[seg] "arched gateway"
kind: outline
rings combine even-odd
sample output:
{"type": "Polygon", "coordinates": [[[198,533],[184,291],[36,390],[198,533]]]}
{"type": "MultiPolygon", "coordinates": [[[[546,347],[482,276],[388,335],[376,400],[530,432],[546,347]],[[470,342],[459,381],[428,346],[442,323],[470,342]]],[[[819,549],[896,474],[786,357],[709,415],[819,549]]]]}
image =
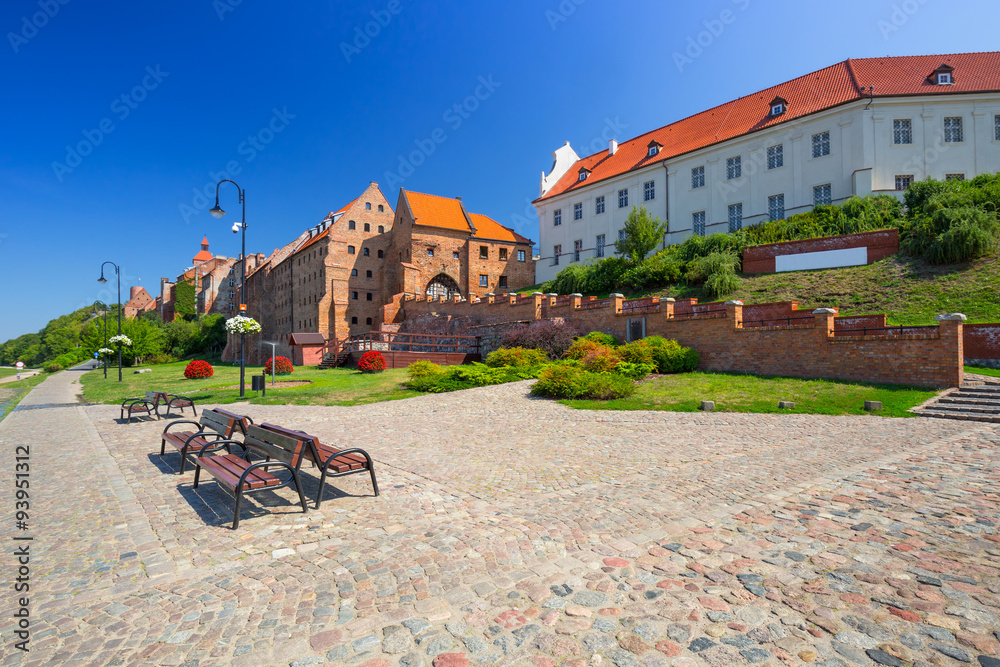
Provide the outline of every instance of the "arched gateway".
{"type": "Polygon", "coordinates": [[[435,298],[440,296],[444,296],[449,299],[455,295],[460,295],[461,291],[456,281],[446,274],[437,274],[428,284],[426,290],[426,294],[428,298],[435,298]]]}

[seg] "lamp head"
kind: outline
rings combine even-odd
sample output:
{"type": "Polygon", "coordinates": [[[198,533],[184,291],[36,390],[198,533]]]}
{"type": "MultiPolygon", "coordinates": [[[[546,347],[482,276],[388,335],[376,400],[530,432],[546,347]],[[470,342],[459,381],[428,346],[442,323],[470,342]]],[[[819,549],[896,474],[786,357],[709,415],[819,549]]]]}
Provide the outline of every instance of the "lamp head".
{"type": "Polygon", "coordinates": [[[102,269],[102,273],[98,281],[101,284],[105,284],[107,281],[103,274],[103,270],[102,269]]]}
{"type": "Polygon", "coordinates": [[[209,211],[212,216],[216,218],[220,218],[224,216],[225,212],[219,205],[218,196],[217,196],[214,208],[209,211]]]}

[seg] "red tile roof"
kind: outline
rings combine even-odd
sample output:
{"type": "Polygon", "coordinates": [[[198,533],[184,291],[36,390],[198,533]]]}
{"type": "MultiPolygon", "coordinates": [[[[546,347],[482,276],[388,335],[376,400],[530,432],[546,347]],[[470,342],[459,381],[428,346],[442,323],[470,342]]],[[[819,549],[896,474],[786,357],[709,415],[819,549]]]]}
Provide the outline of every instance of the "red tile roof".
{"type": "Polygon", "coordinates": [[[405,191],[405,196],[412,214],[418,225],[437,227],[472,233],[461,200],[410,191],[405,191]]]}
{"type": "Polygon", "coordinates": [[[512,230],[498,223],[487,216],[481,214],[471,213],[470,217],[476,229],[474,238],[487,240],[502,241],[517,243],[531,244],[530,240],[518,234],[512,230]]]}
{"type": "Polygon", "coordinates": [[[874,86],[873,97],[956,94],[1000,91],[1000,52],[851,59],[710,109],[621,143],[613,156],[606,150],[582,158],[548,191],[535,202],[587,187],[593,183],[722,142],[869,96],[869,86],[874,86]],[[953,68],[954,85],[935,85],[929,77],[943,63],[953,68]],[[769,102],[779,96],[788,101],[787,111],[779,116],[769,116],[769,102]],[[647,147],[651,139],[664,147],[655,155],[649,158],[647,147]],[[592,172],[585,181],[578,181],[581,166],[592,172]]]}
{"type": "MultiPolygon", "coordinates": [[[[320,233],[310,238],[294,251],[293,255],[303,251],[323,238],[328,236],[335,222],[330,222],[328,227],[320,232],[320,233]]],[[[337,211],[329,214],[325,220],[330,220],[335,216],[343,213],[359,200],[356,198],[337,211]]]]}

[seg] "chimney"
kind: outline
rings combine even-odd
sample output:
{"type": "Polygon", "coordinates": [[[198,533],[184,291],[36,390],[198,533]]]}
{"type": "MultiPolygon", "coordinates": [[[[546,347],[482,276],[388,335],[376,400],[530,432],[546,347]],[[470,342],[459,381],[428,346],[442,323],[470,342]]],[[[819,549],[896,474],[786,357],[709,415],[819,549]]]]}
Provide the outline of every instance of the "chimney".
{"type": "Polygon", "coordinates": [[[609,156],[613,155],[616,153],[618,146],[618,142],[614,139],[609,140],[609,156]]]}
{"type": "Polygon", "coordinates": [[[130,289],[130,300],[134,299],[140,294],[142,290],[142,286],[132,286],[130,289]]]}
{"type": "Polygon", "coordinates": [[[462,197],[460,196],[455,196],[456,200],[461,201],[462,201],[462,197]]]}

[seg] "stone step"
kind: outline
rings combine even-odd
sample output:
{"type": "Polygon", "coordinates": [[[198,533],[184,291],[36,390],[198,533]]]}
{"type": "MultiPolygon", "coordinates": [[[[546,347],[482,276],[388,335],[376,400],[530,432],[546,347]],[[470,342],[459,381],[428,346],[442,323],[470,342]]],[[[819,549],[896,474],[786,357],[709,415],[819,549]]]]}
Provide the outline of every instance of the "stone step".
{"type": "Polygon", "coordinates": [[[976,382],[964,382],[961,387],[960,391],[973,391],[994,394],[1000,394],[1000,383],[976,382]]]}
{"type": "Polygon", "coordinates": [[[936,403],[977,405],[987,407],[992,406],[1000,408],[1000,397],[994,398],[993,397],[987,398],[954,393],[947,396],[937,399],[936,403]]]}
{"type": "Polygon", "coordinates": [[[968,404],[955,404],[945,403],[941,400],[927,407],[936,411],[957,412],[992,415],[1000,416],[1000,408],[994,407],[986,407],[968,404]]]}
{"type": "Polygon", "coordinates": [[[914,412],[923,417],[939,418],[970,421],[1000,423],[1000,416],[994,416],[956,412],[939,411],[932,409],[925,408],[914,412]]]}
{"type": "Polygon", "coordinates": [[[951,393],[946,397],[951,398],[961,398],[983,400],[989,400],[1000,401],[1000,392],[996,393],[980,391],[979,389],[961,389],[951,393]]]}

